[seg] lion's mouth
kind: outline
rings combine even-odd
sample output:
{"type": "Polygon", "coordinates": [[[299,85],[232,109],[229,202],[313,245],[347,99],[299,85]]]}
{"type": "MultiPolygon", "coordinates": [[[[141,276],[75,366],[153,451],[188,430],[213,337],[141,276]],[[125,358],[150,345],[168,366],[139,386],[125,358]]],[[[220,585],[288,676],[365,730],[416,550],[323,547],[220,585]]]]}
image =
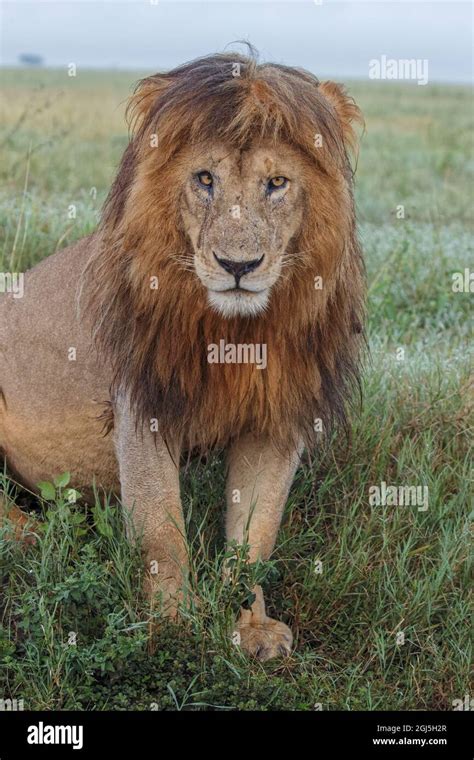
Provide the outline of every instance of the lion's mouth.
{"type": "Polygon", "coordinates": [[[208,289],[208,297],[211,307],[222,316],[228,318],[239,316],[256,316],[267,308],[270,289],[266,288],[257,290],[235,286],[222,290],[208,289]]]}
{"type": "Polygon", "coordinates": [[[239,286],[235,286],[222,290],[208,289],[213,293],[226,294],[241,295],[247,296],[256,295],[262,293],[268,289],[264,288],[256,290],[252,290],[248,288],[244,288],[239,286]]]}

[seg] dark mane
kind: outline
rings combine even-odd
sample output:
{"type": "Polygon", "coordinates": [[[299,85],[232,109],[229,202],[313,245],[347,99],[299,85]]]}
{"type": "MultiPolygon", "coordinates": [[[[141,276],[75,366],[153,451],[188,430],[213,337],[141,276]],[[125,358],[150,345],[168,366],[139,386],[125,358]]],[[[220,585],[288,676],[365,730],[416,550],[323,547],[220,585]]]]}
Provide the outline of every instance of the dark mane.
{"type": "Polygon", "coordinates": [[[277,64],[257,63],[256,57],[228,53],[201,58],[164,73],[148,77],[139,83],[128,109],[132,137],[107,199],[99,232],[100,246],[90,268],[89,303],[94,323],[97,342],[105,361],[111,361],[114,373],[113,391],[125,390],[140,421],[158,418],[161,434],[204,449],[225,443],[248,429],[270,436],[278,446],[288,445],[303,435],[309,444],[314,440],[314,418],[320,416],[327,434],[335,421],[345,424],[347,402],[359,375],[359,348],[363,336],[365,289],[363,260],[356,233],[351,167],[348,155],[357,142],[351,124],[361,118],[357,107],[341,86],[319,80],[308,72],[277,64]],[[268,312],[255,319],[241,317],[225,320],[209,310],[201,284],[179,261],[189,253],[189,243],[179,221],[179,183],[173,181],[180,152],[187,145],[216,140],[242,149],[260,138],[289,143],[303,153],[314,174],[314,190],[305,199],[304,226],[295,244],[299,266],[276,289],[268,312]],[[206,362],[206,347],[222,338],[235,343],[268,343],[270,360],[266,372],[253,372],[249,365],[217,367],[206,362]],[[161,283],[159,297],[148,288],[149,278],[156,275],[161,283]],[[324,289],[315,294],[314,276],[323,277],[324,289]],[[149,147],[152,136],[158,139],[158,148],[149,147]]]}

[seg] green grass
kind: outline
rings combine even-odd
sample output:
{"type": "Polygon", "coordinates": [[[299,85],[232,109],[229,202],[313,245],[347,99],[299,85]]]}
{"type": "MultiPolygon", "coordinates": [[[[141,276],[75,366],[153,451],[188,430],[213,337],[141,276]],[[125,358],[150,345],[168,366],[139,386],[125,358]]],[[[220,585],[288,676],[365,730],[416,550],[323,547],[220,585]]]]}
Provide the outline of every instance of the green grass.
{"type": "MultiPolygon", "coordinates": [[[[473,405],[469,350],[469,293],[453,293],[451,275],[472,263],[473,154],[469,137],[472,92],[460,87],[353,84],[351,89],[364,112],[367,126],[360,153],[356,187],[360,229],[368,265],[370,360],[365,373],[363,407],[354,409],[351,445],[336,437],[330,450],[304,465],[292,488],[275,553],[270,562],[247,571],[239,553],[234,587],[222,585],[224,484],[222,462],[217,456],[202,466],[193,462],[183,476],[183,503],[189,532],[199,609],[190,609],[179,626],[169,625],[145,608],[139,593],[141,566],[138,550],[127,545],[119,508],[111,502],[104,511],[71,505],[59,491],[52,503],[33,500],[4,477],[5,489],[21,504],[42,514],[41,541],[25,550],[5,537],[1,544],[0,696],[23,699],[27,709],[320,709],[452,709],[452,702],[468,693],[469,635],[468,580],[470,489],[469,423],[473,405]],[[271,614],[289,623],[297,637],[292,657],[262,665],[245,658],[231,642],[232,619],[255,576],[262,577],[271,614]],[[429,486],[429,509],[369,505],[369,488],[380,483],[429,486]],[[154,653],[149,652],[148,625],[158,622],[154,653]],[[405,219],[395,216],[398,205],[405,206],[405,219]]],[[[135,75],[88,72],[72,79],[62,72],[3,72],[0,144],[0,253],[2,270],[22,270],[92,230],[126,140],[123,112],[135,75]],[[76,220],[67,218],[70,204],[77,206],[76,220]]]]}

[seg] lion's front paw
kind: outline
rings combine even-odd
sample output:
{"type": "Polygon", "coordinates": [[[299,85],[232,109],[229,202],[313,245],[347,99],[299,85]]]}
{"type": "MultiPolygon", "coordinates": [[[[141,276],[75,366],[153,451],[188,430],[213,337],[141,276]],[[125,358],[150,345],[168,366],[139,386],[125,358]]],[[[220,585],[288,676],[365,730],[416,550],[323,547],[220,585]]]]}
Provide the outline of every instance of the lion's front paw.
{"type": "Polygon", "coordinates": [[[271,618],[266,618],[263,622],[239,621],[236,628],[239,635],[239,645],[248,653],[262,661],[265,661],[275,657],[288,656],[291,652],[293,637],[291,630],[286,624],[271,618]]]}

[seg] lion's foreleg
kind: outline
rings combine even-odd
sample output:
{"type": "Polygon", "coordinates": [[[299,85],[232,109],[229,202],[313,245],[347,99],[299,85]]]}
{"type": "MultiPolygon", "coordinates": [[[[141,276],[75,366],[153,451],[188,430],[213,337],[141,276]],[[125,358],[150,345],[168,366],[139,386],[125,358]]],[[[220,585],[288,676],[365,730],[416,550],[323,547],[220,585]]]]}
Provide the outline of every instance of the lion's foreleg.
{"type": "MultiPolygon", "coordinates": [[[[269,558],[274,547],[288,493],[298,465],[302,448],[287,455],[279,454],[268,441],[245,435],[230,449],[228,462],[226,536],[228,542],[248,543],[250,561],[269,558]]],[[[237,626],[242,646],[248,651],[262,659],[266,659],[290,652],[292,641],[291,630],[284,624],[267,617],[261,586],[254,589],[256,599],[250,610],[242,610],[237,626]]]]}
{"type": "Polygon", "coordinates": [[[130,413],[126,402],[119,402],[115,411],[115,442],[120,474],[122,502],[127,510],[130,538],[141,537],[145,563],[145,591],[152,599],[161,598],[164,612],[170,616],[174,616],[188,582],[188,556],[184,522],[180,497],[179,478],[179,451],[174,452],[174,460],[160,435],[145,428],[137,433],[134,420],[130,413]]]}

